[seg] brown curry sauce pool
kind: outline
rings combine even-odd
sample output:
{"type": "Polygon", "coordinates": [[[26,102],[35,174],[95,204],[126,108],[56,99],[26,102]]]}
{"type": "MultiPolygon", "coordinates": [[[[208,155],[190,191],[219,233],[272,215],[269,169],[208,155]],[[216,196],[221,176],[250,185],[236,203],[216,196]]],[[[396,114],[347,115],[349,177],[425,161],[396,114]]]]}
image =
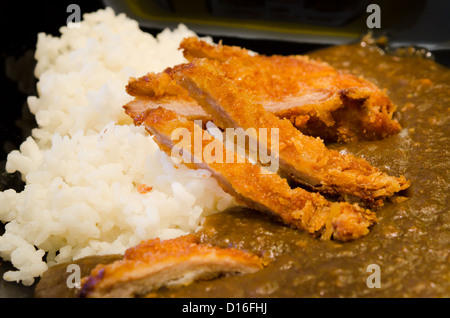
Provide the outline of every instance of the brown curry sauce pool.
{"type": "MultiPolygon", "coordinates": [[[[392,175],[404,175],[412,184],[406,195],[408,200],[395,203],[387,200],[386,205],[376,211],[379,221],[367,236],[350,242],[323,241],[308,234],[279,224],[268,216],[245,208],[237,208],[209,216],[198,234],[202,241],[223,247],[235,247],[255,253],[270,261],[268,266],[256,273],[197,282],[185,287],[174,289],[163,289],[149,295],[153,297],[426,297],[450,297],[450,212],[449,205],[450,89],[450,70],[430,60],[414,56],[401,57],[387,54],[373,46],[354,45],[338,46],[311,53],[311,57],[323,60],[335,67],[364,77],[385,89],[398,108],[396,115],[404,129],[397,135],[383,140],[348,144],[329,144],[330,148],[346,151],[365,158],[369,162],[392,175]],[[367,269],[372,263],[380,267],[380,288],[369,288],[366,282],[372,271],[367,269]]],[[[49,269],[36,288],[36,296],[75,296],[74,292],[66,288],[52,289],[51,285],[65,283],[66,276],[61,276],[61,271],[49,269]]],[[[79,261],[86,273],[96,263],[91,261],[79,261]]]]}

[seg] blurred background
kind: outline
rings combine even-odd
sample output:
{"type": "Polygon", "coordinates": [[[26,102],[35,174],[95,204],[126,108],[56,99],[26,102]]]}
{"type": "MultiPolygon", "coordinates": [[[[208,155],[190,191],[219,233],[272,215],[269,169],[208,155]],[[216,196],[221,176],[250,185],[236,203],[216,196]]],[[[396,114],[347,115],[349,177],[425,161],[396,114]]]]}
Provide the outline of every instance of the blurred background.
{"type": "Polygon", "coordinates": [[[282,40],[303,43],[339,44],[355,40],[367,31],[368,4],[377,4],[381,12],[381,29],[375,31],[388,35],[394,45],[403,45],[411,43],[432,49],[435,44],[448,41],[450,34],[450,24],[447,18],[450,11],[450,1],[404,0],[391,1],[381,0],[254,0],[193,0],[189,1],[175,0],[131,0],[127,1],[105,0],[105,4],[112,7],[118,12],[124,12],[145,27],[151,28],[174,27],[181,21],[197,32],[221,36],[270,40],[282,40]]]}

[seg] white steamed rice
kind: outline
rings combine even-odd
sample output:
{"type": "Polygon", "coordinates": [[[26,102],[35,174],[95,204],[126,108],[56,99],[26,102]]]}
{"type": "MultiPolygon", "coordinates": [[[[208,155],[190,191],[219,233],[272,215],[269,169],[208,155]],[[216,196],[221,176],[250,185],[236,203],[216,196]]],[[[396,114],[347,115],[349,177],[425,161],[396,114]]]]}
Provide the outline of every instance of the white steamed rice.
{"type": "Polygon", "coordinates": [[[11,189],[0,193],[0,220],[6,224],[4,233],[0,238],[0,257],[11,262],[17,270],[5,272],[3,279],[30,285],[52,265],[91,255],[120,253],[143,240],[158,237],[166,239],[192,232],[198,229],[206,215],[223,210],[235,204],[233,199],[221,189],[207,171],[189,169],[183,166],[175,167],[170,158],[162,152],[142,127],[134,127],[121,107],[132,98],[124,90],[129,77],[137,77],[151,71],[156,72],[185,61],[178,47],[182,38],[196,34],[181,25],[173,31],[165,30],[156,37],[141,31],[136,22],[108,8],[84,16],[80,28],[61,27],[61,37],[39,34],[35,57],[38,61],[35,72],[38,79],[38,97],[29,97],[28,101],[31,112],[36,116],[38,126],[18,150],[9,154],[6,167],[8,172],[20,171],[26,184],[25,188],[20,194],[11,189]],[[140,193],[136,187],[142,184],[154,188],[147,193],[140,193]]]}

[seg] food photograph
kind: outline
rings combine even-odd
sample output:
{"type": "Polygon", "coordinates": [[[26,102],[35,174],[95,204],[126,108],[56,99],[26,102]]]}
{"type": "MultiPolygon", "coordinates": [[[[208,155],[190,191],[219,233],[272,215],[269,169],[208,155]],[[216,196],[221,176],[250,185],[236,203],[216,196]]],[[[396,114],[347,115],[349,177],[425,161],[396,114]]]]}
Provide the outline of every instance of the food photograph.
{"type": "Polygon", "coordinates": [[[6,2],[2,7],[1,83],[4,96],[0,126],[1,147],[0,202],[0,298],[135,298],[184,300],[172,310],[181,313],[271,313],[270,299],[352,298],[450,298],[450,19],[450,1],[259,0],[255,1],[215,0],[101,0],[97,1],[60,1],[6,2]],[[196,299],[208,299],[208,305],[198,305],[196,299]],[[214,304],[213,299],[227,299],[228,303],[214,304]]]}

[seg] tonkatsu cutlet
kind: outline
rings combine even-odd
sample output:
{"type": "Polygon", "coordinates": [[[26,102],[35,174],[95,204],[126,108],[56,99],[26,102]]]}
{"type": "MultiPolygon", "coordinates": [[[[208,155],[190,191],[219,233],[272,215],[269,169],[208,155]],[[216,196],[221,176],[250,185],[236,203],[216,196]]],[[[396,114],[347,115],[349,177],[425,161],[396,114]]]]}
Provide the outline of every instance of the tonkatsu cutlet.
{"type": "Polygon", "coordinates": [[[149,132],[153,135],[160,148],[172,155],[180,153],[189,166],[208,170],[226,192],[234,196],[240,203],[253,209],[274,215],[286,224],[326,239],[331,238],[342,241],[349,241],[365,235],[369,233],[369,227],[377,221],[374,213],[357,205],[344,202],[331,202],[318,193],[307,191],[301,188],[291,188],[285,179],[281,177],[276,173],[269,173],[263,170],[259,165],[253,164],[225,147],[223,143],[209,134],[193,122],[174,112],[161,108],[149,110],[135,119],[136,125],[144,125],[149,132]],[[209,149],[212,145],[227,158],[233,158],[232,162],[215,160],[194,160],[197,155],[195,145],[196,130],[202,131],[201,150],[209,149]],[[189,140],[171,140],[175,133],[184,130],[183,136],[189,136],[189,140]],[[183,147],[177,146],[182,143],[183,147]]]}
{"type": "Polygon", "coordinates": [[[212,116],[217,126],[248,129],[253,128],[258,132],[260,128],[271,129],[277,128],[279,132],[279,145],[270,145],[270,140],[267,140],[269,150],[275,152],[279,155],[279,170],[281,174],[321,192],[360,198],[367,202],[379,204],[383,199],[409,187],[409,182],[402,176],[398,177],[390,176],[369,164],[366,160],[347,154],[343,154],[327,148],[321,139],[305,135],[293,126],[291,122],[285,119],[281,119],[264,109],[257,99],[246,90],[238,86],[221,72],[208,59],[197,59],[192,63],[178,65],[165,71],[177,81],[177,83],[188,91],[191,97],[212,116]]]}

